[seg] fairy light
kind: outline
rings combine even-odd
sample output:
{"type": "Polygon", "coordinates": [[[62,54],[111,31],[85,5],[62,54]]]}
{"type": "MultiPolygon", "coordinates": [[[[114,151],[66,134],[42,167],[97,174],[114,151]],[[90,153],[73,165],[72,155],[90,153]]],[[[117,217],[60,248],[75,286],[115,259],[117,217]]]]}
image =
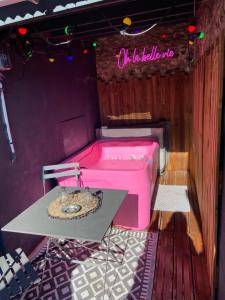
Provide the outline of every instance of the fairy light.
{"type": "Polygon", "coordinates": [[[28,31],[26,27],[19,27],[18,26],[17,31],[19,34],[19,35],[23,36],[27,34],[28,31]]]}
{"type": "Polygon", "coordinates": [[[70,51],[67,55],[67,60],[69,61],[73,61],[74,60],[74,56],[70,51]]]}
{"type": "Polygon", "coordinates": [[[48,60],[50,63],[54,63],[55,61],[55,60],[54,56],[50,55],[49,57],[48,55],[48,60]]]}
{"type": "Polygon", "coordinates": [[[168,39],[169,35],[166,33],[164,33],[160,35],[160,38],[163,39],[168,39]]]}
{"type": "Polygon", "coordinates": [[[205,35],[205,33],[204,32],[200,32],[198,36],[199,39],[204,39],[205,35]]]}
{"type": "Polygon", "coordinates": [[[187,29],[188,31],[188,32],[192,33],[196,31],[197,27],[195,26],[197,25],[192,24],[188,25],[187,29]]]}
{"type": "Polygon", "coordinates": [[[72,30],[70,26],[66,26],[65,25],[64,30],[65,35],[70,36],[68,35],[72,35],[72,30]]]}
{"type": "Polygon", "coordinates": [[[130,18],[129,17],[125,17],[123,20],[123,24],[127,26],[131,26],[132,22],[130,18]]]}

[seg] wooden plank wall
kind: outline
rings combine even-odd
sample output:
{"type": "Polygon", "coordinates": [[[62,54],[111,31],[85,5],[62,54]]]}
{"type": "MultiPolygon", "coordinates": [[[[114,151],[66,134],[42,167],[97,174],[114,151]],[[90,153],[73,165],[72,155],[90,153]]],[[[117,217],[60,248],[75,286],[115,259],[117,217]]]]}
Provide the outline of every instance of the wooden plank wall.
{"type": "Polygon", "coordinates": [[[223,64],[223,39],[221,36],[215,43],[198,62],[193,72],[193,107],[191,136],[190,163],[190,174],[195,187],[202,223],[202,228],[203,238],[207,261],[207,266],[211,288],[213,292],[214,276],[214,269],[216,245],[216,232],[218,181],[219,150],[220,144],[221,102],[222,95],[221,88],[223,72],[222,68],[223,64]]]}
{"type": "Polygon", "coordinates": [[[144,125],[161,120],[170,120],[172,125],[170,162],[168,166],[168,170],[187,170],[188,166],[188,154],[190,142],[190,128],[189,123],[191,111],[191,80],[190,76],[180,72],[173,75],[163,77],[157,74],[149,78],[144,78],[140,79],[132,78],[128,80],[104,82],[99,80],[98,85],[101,118],[102,126],[115,126],[144,125]]]}

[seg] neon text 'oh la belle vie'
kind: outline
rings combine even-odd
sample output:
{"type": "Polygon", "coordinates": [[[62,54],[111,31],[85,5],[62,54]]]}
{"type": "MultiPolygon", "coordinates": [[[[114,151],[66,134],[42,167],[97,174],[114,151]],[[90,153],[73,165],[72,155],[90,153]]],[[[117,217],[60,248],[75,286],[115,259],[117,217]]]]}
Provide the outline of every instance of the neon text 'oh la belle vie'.
{"type": "Polygon", "coordinates": [[[127,64],[134,63],[152,61],[154,61],[166,58],[171,58],[175,55],[174,51],[168,48],[166,51],[163,51],[159,50],[157,46],[153,46],[150,52],[147,53],[146,48],[143,48],[143,51],[138,51],[135,47],[135,49],[130,51],[130,50],[123,48],[122,47],[120,51],[117,60],[117,65],[119,69],[123,69],[127,64]]]}

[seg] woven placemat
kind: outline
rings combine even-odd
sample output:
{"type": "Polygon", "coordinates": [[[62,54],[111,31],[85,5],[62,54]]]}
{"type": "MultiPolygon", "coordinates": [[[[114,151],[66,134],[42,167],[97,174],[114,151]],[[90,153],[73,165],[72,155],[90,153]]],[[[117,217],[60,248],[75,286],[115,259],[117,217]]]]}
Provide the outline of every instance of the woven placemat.
{"type": "Polygon", "coordinates": [[[96,212],[97,209],[101,206],[102,202],[101,198],[97,195],[89,193],[87,196],[87,193],[79,192],[80,193],[68,194],[63,197],[59,197],[51,202],[48,207],[48,215],[53,218],[64,219],[62,220],[71,219],[78,219],[87,216],[88,214],[96,212]],[[76,210],[76,207],[78,211],[74,211],[72,210],[76,210]]]}

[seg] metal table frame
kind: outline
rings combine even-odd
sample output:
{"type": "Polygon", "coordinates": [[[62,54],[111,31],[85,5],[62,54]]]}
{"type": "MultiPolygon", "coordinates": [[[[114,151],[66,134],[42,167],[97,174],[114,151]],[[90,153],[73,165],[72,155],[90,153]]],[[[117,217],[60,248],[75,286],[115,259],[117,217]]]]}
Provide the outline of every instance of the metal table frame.
{"type": "MultiPolygon", "coordinates": [[[[41,278],[38,295],[39,296],[41,292],[46,264],[48,259],[60,259],[65,260],[79,264],[90,264],[91,262],[87,262],[80,260],[75,257],[71,257],[69,253],[63,245],[66,243],[72,245],[73,248],[92,250],[88,246],[94,242],[106,244],[106,255],[105,260],[101,260],[100,265],[105,267],[104,285],[103,300],[105,295],[107,270],[109,261],[112,226],[112,222],[115,215],[127,193],[128,192],[123,190],[97,189],[90,189],[91,193],[100,190],[103,192],[102,205],[95,213],[81,219],[75,220],[46,220],[47,213],[45,204],[47,205],[58,196],[61,189],[58,185],[52,190],[41,198],[22,213],[1,229],[4,231],[44,235],[48,236],[46,249],[44,257],[42,261],[43,265],[41,278]],[[79,222],[84,225],[90,223],[90,225],[94,224],[98,224],[99,232],[94,232],[92,226],[89,226],[90,234],[81,225],[79,228],[79,222]],[[32,220],[33,216],[37,215],[40,211],[40,218],[43,217],[43,224],[39,224],[35,223],[29,224],[29,220],[32,220]],[[61,224],[58,235],[53,225],[51,226],[51,230],[47,231],[44,225],[52,222],[55,224],[61,224]],[[51,254],[51,245],[53,245],[55,249],[59,249],[61,253],[64,253],[64,256],[55,256],[51,254]],[[69,226],[68,230],[70,234],[66,235],[62,230],[65,223],[69,226]],[[76,232],[76,228],[83,230],[80,235],[77,233],[71,236],[71,228],[76,232]],[[74,228],[70,224],[75,224],[74,228]]],[[[83,190],[80,188],[65,188],[69,192],[77,190],[83,190]]],[[[122,260],[121,262],[110,260],[121,266],[122,260]]],[[[93,264],[96,264],[97,260],[93,260],[93,264]]]]}
{"type": "MultiPolygon", "coordinates": [[[[111,240],[112,234],[112,223],[109,229],[104,237],[102,241],[106,247],[105,259],[100,260],[98,259],[90,258],[94,260],[86,262],[85,260],[80,260],[75,257],[71,257],[67,248],[64,247],[64,244],[70,244],[72,249],[77,248],[92,251],[94,250],[88,246],[94,242],[83,242],[75,240],[60,239],[53,237],[49,237],[47,240],[46,250],[43,258],[40,263],[42,264],[42,272],[38,295],[38,297],[41,293],[45,269],[48,259],[57,259],[67,261],[78,264],[97,264],[103,267],[105,266],[105,270],[103,290],[103,300],[106,293],[106,283],[108,264],[110,262],[116,263],[115,269],[121,266],[123,262],[123,257],[125,250],[120,250],[121,260],[119,261],[116,259],[109,259],[110,254],[111,252],[113,257],[113,251],[110,251],[111,240]],[[53,244],[53,248],[59,248],[60,252],[65,254],[66,256],[52,255],[50,249],[53,244]]],[[[129,235],[126,236],[127,241],[128,243],[129,235]]]]}

